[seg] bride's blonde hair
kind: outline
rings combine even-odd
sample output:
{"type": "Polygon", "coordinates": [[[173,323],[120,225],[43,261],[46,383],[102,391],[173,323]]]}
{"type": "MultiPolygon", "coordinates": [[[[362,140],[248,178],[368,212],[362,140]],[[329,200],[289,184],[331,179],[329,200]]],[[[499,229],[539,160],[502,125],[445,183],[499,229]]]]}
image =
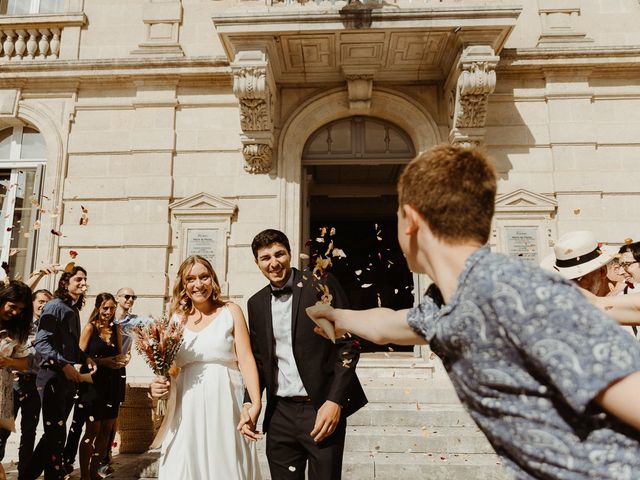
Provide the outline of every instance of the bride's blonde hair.
{"type": "Polygon", "coordinates": [[[180,266],[176,278],[174,286],[170,310],[171,315],[176,314],[180,315],[187,314],[192,311],[193,305],[191,299],[187,294],[185,278],[189,272],[197,263],[201,264],[206,268],[212,279],[212,301],[220,303],[226,303],[221,298],[221,287],[217,275],[210,262],[205,258],[198,255],[193,255],[186,258],[180,266]]]}

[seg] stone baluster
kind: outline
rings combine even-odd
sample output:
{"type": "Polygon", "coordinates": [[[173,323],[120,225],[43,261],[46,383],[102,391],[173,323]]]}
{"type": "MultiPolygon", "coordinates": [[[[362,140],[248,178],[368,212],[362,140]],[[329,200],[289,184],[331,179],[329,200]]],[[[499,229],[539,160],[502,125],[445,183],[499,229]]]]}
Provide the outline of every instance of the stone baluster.
{"type": "Polygon", "coordinates": [[[41,35],[39,42],[38,41],[39,58],[45,59],[49,52],[50,45],[49,38],[50,34],[49,29],[43,28],[39,30],[41,35]]]}
{"type": "Polygon", "coordinates": [[[34,59],[35,58],[38,46],[37,38],[39,31],[33,29],[28,30],[29,37],[27,41],[27,52],[30,59],[34,59]]]}
{"type": "Polygon", "coordinates": [[[25,53],[26,49],[26,43],[24,39],[25,35],[26,37],[26,33],[24,30],[21,30],[17,31],[18,38],[16,42],[15,43],[15,50],[16,56],[22,59],[25,53]]]}
{"type": "Polygon", "coordinates": [[[55,59],[59,58],[60,48],[60,30],[56,28],[51,28],[51,32],[53,36],[50,42],[50,51],[51,49],[50,55],[55,59]]]}
{"type": "Polygon", "coordinates": [[[2,45],[4,57],[8,60],[11,58],[15,50],[14,39],[15,34],[13,30],[8,30],[4,32],[6,36],[2,45]]]}

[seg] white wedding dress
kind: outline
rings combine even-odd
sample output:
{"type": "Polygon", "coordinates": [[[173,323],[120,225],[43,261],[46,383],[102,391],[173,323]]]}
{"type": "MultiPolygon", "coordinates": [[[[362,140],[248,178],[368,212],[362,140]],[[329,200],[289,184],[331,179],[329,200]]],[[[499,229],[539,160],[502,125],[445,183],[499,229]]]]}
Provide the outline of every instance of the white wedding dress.
{"type": "Polygon", "coordinates": [[[162,444],[159,476],[159,480],[261,480],[255,445],[244,438],[236,429],[240,416],[244,393],[244,387],[234,348],[234,322],[230,309],[226,306],[209,325],[199,332],[184,329],[184,340],[176,359],[176,365],[182,369],[172,385],[176,393],[175,409],[162,444]]]}

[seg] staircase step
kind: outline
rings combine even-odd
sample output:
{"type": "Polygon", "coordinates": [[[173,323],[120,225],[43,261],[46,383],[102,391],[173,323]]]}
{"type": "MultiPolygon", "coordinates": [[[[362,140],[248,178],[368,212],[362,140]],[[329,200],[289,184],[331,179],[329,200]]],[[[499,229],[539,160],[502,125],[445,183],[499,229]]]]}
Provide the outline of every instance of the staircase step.
{"type": "Polygon", "coordinates": [[[449,427],[463,426],[474,427],[475,423],[461,405],[449,404],[423,404],[417,403],[370,403],[349,417],[348,422],[350,426],[382,426],[386,425],[399,426],[426,426],[449,427]]]}
{"type": "Polygon", "coordinates": [[[378,427],[348,426],[345,444],[345,452],[351,452],[418,453],[471,454],[494,453],[484,434],[474,427],[429,427],[425,426],[409,427],[378,427]]]}
{"type": "Polygon", "coordinates": [[[419,379],[403,378],[398,379],[394,378],[374,378],[372,379],[365,379],[361,381],[363,387],[369,402],[388,403],[446,403],[459,404],[458,398],[451,385],[441,381],[419,379]]]}
{"type": "MultiPolygon", "coordinates": [[[[370,454],[369,453],[345,453],[342,474],[342,480],[396,480],[400,478],[426,478],[433,480],[471,479],[476,480],[506,480],[511,478],[502,465],[498,456],[494,454],[488,455],[459,454],[443,455],[411,453],[370,454]]],[[[261,455],[260,462],[263,480],[270,480],[268,465],[265,457],[261,455]]]]}

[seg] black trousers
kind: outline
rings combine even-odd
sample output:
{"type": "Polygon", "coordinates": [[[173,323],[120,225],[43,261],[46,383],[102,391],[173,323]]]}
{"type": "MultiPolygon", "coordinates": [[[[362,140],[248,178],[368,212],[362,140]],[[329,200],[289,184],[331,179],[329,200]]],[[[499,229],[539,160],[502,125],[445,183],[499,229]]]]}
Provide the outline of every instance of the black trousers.
{"type": "Polygon", "coordinates": [[[344,442],[346,431],[346,419],[342,418],[333,434],[321,442],[316,444],[310,434],[313,429],[317,412],[310,402],[296,402],[282,398],[278,398],[269,426],[268,432],[266,436],[266,451],[270,472],[273,480],[304,480],[307,460],[309,469],[309,480],[340,480],[341,476],[344,442]]]}
{"type": "Polygon", "coordinates": [[[63,454],[66,436],[66,421],[73,405],[77,385],[65,379],[64,375],[60,372],[47,379],[40,392],[42,404],[42,413],[44,425],[44,433],[35,449],[31,463],[26,474],[26,478],[33,480],[37,479],[43,471],[45,480],[60,480],[64,479],[63,454]]]}
{"type": "Polygon", "coordinates": [[[78,399],[75,403],[73,409],[74,410],[72,423],[67,436],[63,454],[63,459],[64,463],[74,465],[80,441],[87,418],[87,408],[82,406],[82,404],[78,399]]]}
{"type": "MultiPolygon", "coordinates": [[[[40,416],[41,400],[36,385],[36,380],[34,375],[20,375],[14,385],[14,419],[17,415],[18,411],[22,411],[20,424],[21,432],[19,451],[18,478],[23,479],[28,468],[33,454],[36,435],[36,431],[40,416]]],[[[6,444],[11,432],[0,428],[0,460],[4,459],[6,444]]]]}

